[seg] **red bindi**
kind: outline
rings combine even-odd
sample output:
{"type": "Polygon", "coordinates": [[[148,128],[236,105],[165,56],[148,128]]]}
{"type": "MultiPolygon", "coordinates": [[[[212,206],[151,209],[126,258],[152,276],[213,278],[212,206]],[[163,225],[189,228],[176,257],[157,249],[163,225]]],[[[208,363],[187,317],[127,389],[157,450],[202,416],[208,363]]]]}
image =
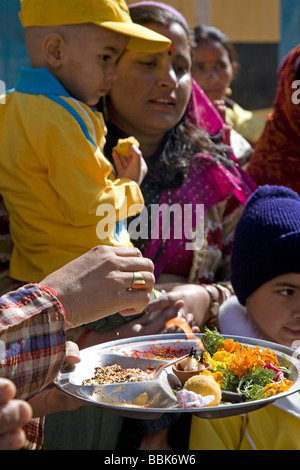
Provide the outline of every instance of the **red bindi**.
{"type": "Polygon", "coordinates": [[[174,52],[176,48],[174,44],[172,43],[168,50],[168,51],[170,55],[174,52]]]}

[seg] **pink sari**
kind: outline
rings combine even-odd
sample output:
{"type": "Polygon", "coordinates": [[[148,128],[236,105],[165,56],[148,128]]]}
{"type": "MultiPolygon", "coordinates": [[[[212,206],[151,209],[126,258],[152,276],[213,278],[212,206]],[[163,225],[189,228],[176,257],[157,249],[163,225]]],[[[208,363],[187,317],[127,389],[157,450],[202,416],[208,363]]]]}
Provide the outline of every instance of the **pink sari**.
{"type": "MultiPolygon", "coordinates": [[[[165,204],[170,206],[178,205],[182,210],[177,210],[177,217],[170,225],[170,230],[166,239],[163,229],[162,216],[160,212],[156,219],[152,238],[146,245],[143,255],[155,261],[155,274],[156,278],[164,272],[185,276],[189,275],[193,259],[193,249],[191,249],[191,232],[201,221],[201,216],[206,214],[214,205],[226,199],[231,200],[231,205],[245,204],[248,198],[256,188],[252,180],[242,169],[233,155],[229,158],[226,166],[209,155],[196,154],[191,162],[188,174],[183,185],[179,188],[169,191],[164,190],[161,195],[159,206],[165,204]],[[190,207],[185,213],[183,208],[188,206],[190,207]]],[[[187,116],[193,124],[204,129],[212,136],[218,136],[222,141],[223,129],[223,122],[220,116],[210,101],[196,83],[193,81],[193,92],[187,110],[187,116]]]]}

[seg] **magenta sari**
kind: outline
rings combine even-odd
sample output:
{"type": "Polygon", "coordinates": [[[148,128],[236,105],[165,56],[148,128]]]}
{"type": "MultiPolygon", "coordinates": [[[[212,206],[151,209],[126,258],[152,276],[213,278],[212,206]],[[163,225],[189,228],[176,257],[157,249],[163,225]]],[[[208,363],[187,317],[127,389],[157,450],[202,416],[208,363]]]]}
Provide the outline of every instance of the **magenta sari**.
{"type": "MultiPolygon", "coordinates": [[[[201,221],[202,206],[204,215],[216,204],[227,199],[231,206],[240,204],[244,205],[256,187],[251,178],[242,169],[232,154],[226,166],[209,155],[197,154],[192,159],[187,177],[181,187],[168,191],[164,190],[161,194],[159,205],[177,205],[182,208],[190,206],[186,212],[178,210],[174,217],[174,223],[170,223],[170,232],[166,238],[164,233],[161,212],[156,218],[153,238],[146,245],[143,255],[155,261],[155,275],[157,279],[161,273],[170,273],[188,277],[193,260],[193,249],[191,249],[191,232],[201,221]]],[[[193,90],[186,112],[189,119],[193,124],[204,129],[212,136],[218,136],[222,140],[223,130],[223,121],[211,102],[197,84],[193,81],[193,90]]],[[[223,234],[215,234],[218,243],[222,243],[220,239],[223,234]]],[[[197,249],[201,249],[197,242],[197,249]]]]}

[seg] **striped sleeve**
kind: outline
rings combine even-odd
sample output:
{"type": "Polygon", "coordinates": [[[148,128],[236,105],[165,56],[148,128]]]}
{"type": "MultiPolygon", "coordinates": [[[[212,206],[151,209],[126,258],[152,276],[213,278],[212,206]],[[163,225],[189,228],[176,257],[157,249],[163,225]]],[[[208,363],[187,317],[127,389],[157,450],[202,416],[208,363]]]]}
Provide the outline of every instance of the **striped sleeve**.
{"type": "MultiPolygon", "coordinates": [[[[27,400],[45,388],[52,383],[64,361],[65,353],[65,313],[62,306],[57,299],[54,291],[46,287],[30,284],[1,297],[0,302],[0,377],[6,377],[15,383],[17,390],[17,398],[27,400]]],[[[32,420],[25,429],[28,433],[28,440],[32,449],[36,446],[34,436],[39,440],[42,425],[40,421],[32,420]]]]}

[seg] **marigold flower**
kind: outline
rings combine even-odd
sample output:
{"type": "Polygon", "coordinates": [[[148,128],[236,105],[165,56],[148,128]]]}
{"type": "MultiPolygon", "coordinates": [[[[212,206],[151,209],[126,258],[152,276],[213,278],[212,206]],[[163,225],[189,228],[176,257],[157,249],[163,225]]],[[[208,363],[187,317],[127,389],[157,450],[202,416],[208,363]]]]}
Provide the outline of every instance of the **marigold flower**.
{"type": "MultiPolygon", "coordinates": [[[[227,362],[229,370],[233,373],[240,379],[250,371],[254,370],[257,367],[263,367],[267,364],[273,364],[277,363],[277,359],[276,355],[268,350],[263,350],[258,347],[245,347],[239,344],[239,348],[235,350],[235,354],[231,354],[231,359],[227,362]]],[[[229,343],[225,346],[228,347],[232,350],[232,345],[229,343]]]]}
{"type": "Polygon", "coordinates": [[[205,343],[212,356],[205,350],[203,354],[203,360],[211,364],[212,368],[208,371],[202,372],[208,375],[211,374],[220,385],[224,382],[224,386],[229,387],[232,391],[236,389],[238,393],[244,393],[247,397],[247,401],[258,399],[263,397],[275,395],[289,390],[293,383],[285,378],[282,369],[275,352],[270,350],[269,348],[263,349],[259,346],[244,345],[241,343],[230,338],[222,338],[218,332],[214,333],[208,330],[205,343]],[[270,369],[274,371],[274,374],[268,372],[264,373],[263,369],[270,369]],[[223,381],[226,376],[226,382],[223,381]],[[217,345],[221,345],[216,349],[217,345]]]}
{"type": "Polygon", "coordinates": [[[223,349],[228,352],[233,353],[237,351],[241,348],[241,344],[240,343],[229,338],[227,338],[226,340],[225,338],[222,348],[223,349]]]}

